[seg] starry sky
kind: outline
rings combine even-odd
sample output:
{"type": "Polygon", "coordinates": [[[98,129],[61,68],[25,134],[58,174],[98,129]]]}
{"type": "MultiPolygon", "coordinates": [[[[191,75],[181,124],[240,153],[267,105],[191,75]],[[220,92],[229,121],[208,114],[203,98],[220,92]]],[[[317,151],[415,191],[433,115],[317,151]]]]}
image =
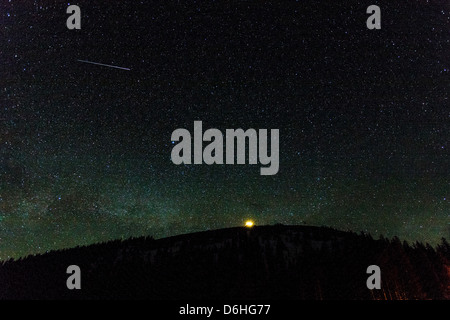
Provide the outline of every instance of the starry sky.
{"type": "Polygon", "coordinates": [[[0,260],[131,236],[151,235],[157,238],[191,232],[243,225],[248,218],[260,225],[281,223],[326,226],[405,240],[438,243],[441,237],[450,238],[449,90],[450,86],[450,4],[446,1],[322,1],[78,1],[74,3],[60,1],[1,0],[0,7],[1,47],[0,92],[0,260]],[[280,129],[280,171],[274,176],[260,176],[260,165],[173,165],[171,133],[179,127],[192,131],[195,120],[203,120],[203,128],[280,129]],[[81,7],[81,30],[68,30],[66,24],[68,3],[81,7]],[[367,8],[374,3],[381,7],[381,30],[366,29],[367,8]],[[83,63],[79,59],[129,68],[125,70],[83,63]]]}

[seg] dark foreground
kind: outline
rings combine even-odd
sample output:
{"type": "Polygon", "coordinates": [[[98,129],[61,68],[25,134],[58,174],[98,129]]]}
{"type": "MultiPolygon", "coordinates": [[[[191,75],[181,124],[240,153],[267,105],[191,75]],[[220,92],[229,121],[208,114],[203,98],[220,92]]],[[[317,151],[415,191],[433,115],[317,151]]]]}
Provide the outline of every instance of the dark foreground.
{"type": "Polygon", "coordinates": [[[316,300],[341,299],[450,299],[450,246],[445,240],[436,248],[418,243],[410,245],[396,238],[375,240],[369,235],[363,235],[326,228],[299,226],[263,226],[250,229],[234,228],[197,233],[156,240],[149,238],[137,238],[124,241],[116,241],[54,252],[0,264],[0,299],[7,299],[312,299],[316,300]],[[81,290],[69,290],[65,284],[69,275],[66,271],[69,265],[78,265],[81,270],[81,290]],[[369,265],[378,265],[381,270],[381,289],[368,290],[366,283],[369,276],[366,272],[369,265]]]}

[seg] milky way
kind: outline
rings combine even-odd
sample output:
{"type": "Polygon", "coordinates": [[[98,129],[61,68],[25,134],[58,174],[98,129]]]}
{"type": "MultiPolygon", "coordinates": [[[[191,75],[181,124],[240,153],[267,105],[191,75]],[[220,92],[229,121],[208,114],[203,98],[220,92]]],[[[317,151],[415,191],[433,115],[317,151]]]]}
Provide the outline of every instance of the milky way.
{"type": "Polygon", "coordinates": [[[81,9],[82,30],[68,30],[66,24],[67,1],[10,1],[0,4],[2,35],[1,57],[0,162],[0,259],[134,236],[151,235],[157,238],[184,233],[242,225],[249,218],[257,224],[294,224],[321,225],[358,232],[437,244],[442,237],[450,238],[449,193],[449,76],[450,6],[444,1],[378,2],[382,16],[381,30],[366,29],[367,9],[371,1],[297,1],[269,2],[187,1],[183,3],[168,1],[77,1],[81,9]],[[280,129],[280,166],[277,175],[261,176],[257,165],[173,165],[171,133],[178,128],[192,129],[198,119],[208,128],[280,129]],[[132,69],[127,71],[78,62],[82,59],[132,69]]]}

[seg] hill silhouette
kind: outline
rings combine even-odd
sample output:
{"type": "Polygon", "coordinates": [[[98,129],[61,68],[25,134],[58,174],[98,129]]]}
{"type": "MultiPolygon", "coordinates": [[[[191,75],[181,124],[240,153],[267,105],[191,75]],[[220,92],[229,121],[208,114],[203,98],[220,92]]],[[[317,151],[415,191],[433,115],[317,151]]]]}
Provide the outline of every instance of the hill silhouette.
{"type": "Polygon", "coordinates": [[[201,232],[155,240],[150,237],[134,238],[57,251],[15,260],[0,262],[0,299],[7,299],[231,299],[311,299],[315,300],[362,299],[450,299],[450,247],[445,238],[435,249],[427,244],[416,243],[411,245],[396,238],[375,240],[369,234],[359,234],[322,227],[276,225],[272,226],[257,226],[250,229],[241,227],[201,232]],[[66,272],[68,265],[78,265],[81,270],[81,290],[68,290],[65,282],[69,276],[66,272]],[[368,265],[378,265],[381,269],[381,289],[369,290],[365,283],[369,276],[366,272],[368,265]]]}

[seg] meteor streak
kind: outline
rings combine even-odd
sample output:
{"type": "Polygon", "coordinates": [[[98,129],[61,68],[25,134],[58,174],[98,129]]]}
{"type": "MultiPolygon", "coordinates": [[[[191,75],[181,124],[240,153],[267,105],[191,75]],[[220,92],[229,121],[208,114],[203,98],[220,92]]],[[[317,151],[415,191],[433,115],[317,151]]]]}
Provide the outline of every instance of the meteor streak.
{"type": "Polygon", "coordinates": [[[117,66],[105,64],[94,62],[89,61],[85,60],[77,60],[77,61],[85,63],[88,63],[96,65],[104,66],[113,68],[117,68],[118,69],[130,71],[132,69],[117,66]]]}

